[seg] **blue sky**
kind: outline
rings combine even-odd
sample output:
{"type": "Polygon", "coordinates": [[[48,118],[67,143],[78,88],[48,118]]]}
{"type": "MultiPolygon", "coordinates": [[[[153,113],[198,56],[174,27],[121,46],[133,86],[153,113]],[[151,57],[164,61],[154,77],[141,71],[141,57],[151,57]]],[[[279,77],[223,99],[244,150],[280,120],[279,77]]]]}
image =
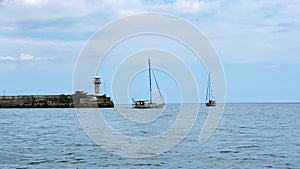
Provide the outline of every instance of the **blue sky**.
{"type": "MultiPolygon", "coordinates": [[[[0,0],[0,88],[1,94],[5,91],[7,95],[30,94],[49,94],[72,93],[72,86],[73,72],[77,57],[87,40],[100,28],[113,21],[129,15],[147,12],[160,12],[180,17],[195,25],[198,29],[204,33],[214,46],[223,64],[227,85],[227,102],[245,102],[300,101],[300,80],[299,76],[300,70],[300,0],[277,0],[271,1],[255,0],[233,1],[229,0],[219,1],[200,1],[180,0],[168,1],[136,0],[101,1],[87,0],[76,0],[68,2],[53,0],[0,0]]],[[[113,67],[106,66],[98,68],[107,94],[111,95],[110,86],[113,67]]],[[[200,69],[198,82],[200,87],[201,102],[203,100],[206,84],[206,73],[202,64],[190,64],[191,69],[200,69]]],[[[159,72],[162,79],[161,88],[167,88],[172,79],[159,72]]],[[[169,102],[178,102],[178,93],[172,93],[165,90],[169,102]]],[[[144,97],[137,92],[131,91],[135,97],[144,97]]],[[[117,60],[108,59],[106,65],[117,60]]],[[[116,55],[121,51],[116,51],[116,55]]],[[[104,91],[104,86],[100,89],[104,91]]]]}

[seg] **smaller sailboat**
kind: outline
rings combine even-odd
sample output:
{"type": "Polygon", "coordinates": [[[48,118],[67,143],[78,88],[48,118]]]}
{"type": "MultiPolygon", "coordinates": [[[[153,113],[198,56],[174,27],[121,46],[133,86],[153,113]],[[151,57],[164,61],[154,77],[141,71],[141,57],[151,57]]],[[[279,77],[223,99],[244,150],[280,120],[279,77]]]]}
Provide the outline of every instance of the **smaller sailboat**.
{"type": "Polygon", "coordinates": [[[210,74],[209,72],[208,81],[207,87],[206,100],[206,106],[211,107],[216,106],[216,102],[213,98],[212,86],[211,81],[210,74]]]}
{"type": "Polygon", "coordinates": [[[149,94],[150,99],[149,101],[147,100],[139,100],[135,101],[133,98],[133,105],[132,103],[133,108],[139,108],[141,109],[146,108],[144,109],[149,108],[162,108],[165,104],[163,100],[163,98],[158,85],[154,72],[151,68],[151,64],[150,59],[148,59],[149,69],[148,67],[149,79],[149,88],[150,86],[149,94]],[[161,104],[155,103],[152,102],[152,81],[151,74],[152,72],[156,85],[156,86],[159,92],[162,102],[161,104]]]}

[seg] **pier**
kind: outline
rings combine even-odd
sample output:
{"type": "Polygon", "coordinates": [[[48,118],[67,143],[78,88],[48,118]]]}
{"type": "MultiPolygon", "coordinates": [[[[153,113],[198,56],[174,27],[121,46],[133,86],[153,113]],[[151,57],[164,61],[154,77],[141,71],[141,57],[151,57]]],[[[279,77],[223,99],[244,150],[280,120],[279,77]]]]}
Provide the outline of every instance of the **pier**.
{"type": "Polygon", "coordinates": [[[106,94],[100,96],[100,85],[101,83],[100,78],[97,74],[94,78],[94,95],[89,95],[83,91],[77,91],[73,94],[48,95],[28,95],[6,96],[5,94],[5,90],[3,96],[0,96],[0,108],[110,108],[114,107],[114,104],[110,97],[107,97],[106,94]]]}
{"type": "Polygon", "coordinates": [[[79,98],[76,94],[72,95],[68,95],[63,94],[59,95],[30,95],[8,96],[0,96],[0,108],[109,108],[114,107],[114,104],[110,97],[105,96],[107,95],[97,96],[89,95],[79,96],[79,98]]]}

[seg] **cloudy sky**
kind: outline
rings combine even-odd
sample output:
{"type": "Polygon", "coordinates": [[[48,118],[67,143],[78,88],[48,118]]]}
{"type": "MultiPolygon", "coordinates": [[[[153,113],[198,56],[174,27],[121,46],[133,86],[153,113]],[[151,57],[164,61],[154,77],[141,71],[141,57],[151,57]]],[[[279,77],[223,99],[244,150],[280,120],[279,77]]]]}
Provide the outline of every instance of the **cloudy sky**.
{"type": "MultiPolygon", "coordinates": [[[[115,0],[110,1],[82,0],[67,1],[49,0],[0,0],[0,88],[1,94],[11,95],[26,94],[49,94],[72,93],[73,73],[77,57],[87,41],[97,30],[113,21],[130,15],[148,12],[154,12],[170,14],[184,19],[194,25],[207,36],[216,49],[224,67],[227,85],[227,102],[249,102],[300,101],[300,80],[299,76],[300,70],[300,0],[276,0],[272,1],[258,0],[245,0],[241,1],[217,0],[208,1],[178,0],[155,1],[149,0],[115,0]]],[[[110,95],[111,78],[102,74],[111,74],[105,72],[113,71],[100,68],[99,72],[106,87],[101,89],[110,95]]],[[[199,91],[205,91],[206,77],[196,81],[205,84],[199,91]]],[[[178,102],[178,100],[168,99],[172,102],[178,102]]]]}

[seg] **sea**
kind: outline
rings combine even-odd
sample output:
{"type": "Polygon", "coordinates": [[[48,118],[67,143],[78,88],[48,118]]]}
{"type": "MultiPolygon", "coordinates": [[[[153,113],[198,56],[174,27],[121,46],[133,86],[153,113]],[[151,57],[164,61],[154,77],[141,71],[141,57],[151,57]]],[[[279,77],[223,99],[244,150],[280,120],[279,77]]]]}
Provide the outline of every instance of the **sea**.
{"type": "MultiPolygon", "coordinates": [[[[115,153],[107,149],[94,141],[81,126],[76,109],[42,109],[0,109],[0,169],[15,168],[21,169],[34,168],[67,168],[74,169],[97,168],[180,168],[205,168],[209,169],[232,168],[262,168],[295,169],[300,168],[300,104],[296,103],[249,103],[247,104],[226,104],[222,115],[212,135],[205,142],[199,142],[199,135],[211,109],[201,104],[196,117],[191,125],[192,127],[180,141],[169,149],[162,152],[145,157],[129,157],[118,153],[122,146],[128,146],[129,142],[118,140],[111,142],[111,146],[115,146],[115,153]]],[[[103,118],[107,119],[106,123],[119,132],[129,137],[150,138],[163,133],[169,129],[177,118],[180,110],[180,104],[168,104],[163,111],[153,121],[138,123],[125,118],[118,112],[124,110],[131,111],[130,105],[123,105],[118,108],[99,109],[103,118]]],[[[165,138],[163,142],[152,142],[149,147],[160,147],[167,146],[169,138],[165,138]]],[[[139,110],[143,113],[152,114],[151,110],[139,110]]]]}

